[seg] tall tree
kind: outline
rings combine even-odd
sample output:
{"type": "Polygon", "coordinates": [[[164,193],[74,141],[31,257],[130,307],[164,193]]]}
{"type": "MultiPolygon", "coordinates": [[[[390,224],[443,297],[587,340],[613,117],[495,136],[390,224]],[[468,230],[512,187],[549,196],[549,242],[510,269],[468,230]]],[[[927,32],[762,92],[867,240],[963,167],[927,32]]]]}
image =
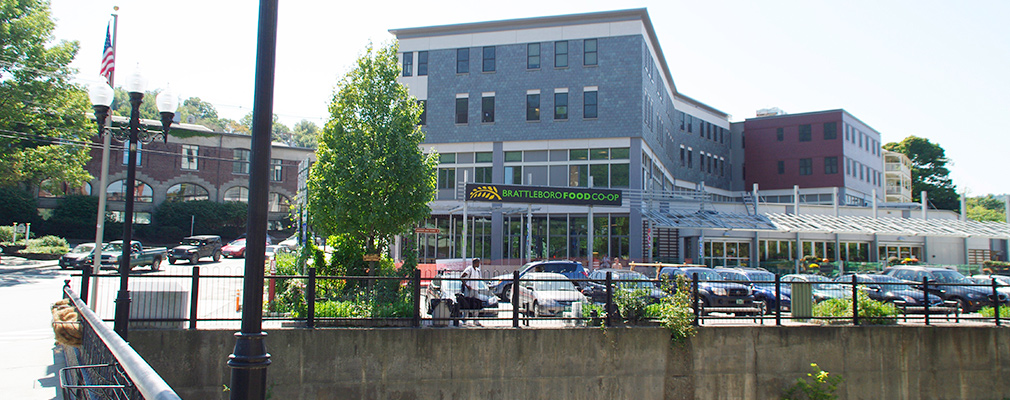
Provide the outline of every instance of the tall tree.
{"type": "Polygon", "coordinates": [[[1005,196],[998,197],[992,194],[978,197],[970,197],[966,199],[967,218],[978,221],[992,221],[1001,222],[1006,221],[1005,216],[1005,196]]]}
{"type": "MultiPolygon", "coordinates": [[[[279,118],[277,114],[273,114],[272,119],[272,139],[283,143],[292,144],[292,138],[291,129],[279,121],[279,118]]],[[[236,131],[235,133],[251,134],[252,126],[252,111],[241,118],[239,122],[240,124],[244,125],[245,129],[240,131],[236,131]]]]}
{"type": "Polygon", "coordinates": [[[87,144],[95,133],[94,125],[85,117],[91,109],[85,89],[71,82],[75,70],[69,66],[79,48],[78,42],[63,41],[47,46],[54,39],[52,34],[55,24],[51,16],[49,1],[44,0],[3,0],[0,4],[0,185],[22,184],[35,187],[45,180],[64,182],[71,186],[80,186],[92,178],[83,168],[89,157],[87,144]]]}
{"type": "Polygon", "coordinates": [[[913,201],[921,201],[920,193],[926,190],[928,199],[934,208],[958,211],[960,207],[960,201],[954,184],[949,176],[950,170],[946,167],[950,160],[946,158],[944,149],[938,144],[934,144],[927,139],[914,136],[910,136],[899,142],[886,143],[883,147],[888,150],[901,153],[909,157],[912,163],[912,189],[913,201]]]}
{"type": "Polygon", "coordinates": [[[317,137],[319,133],[319,127],[314,123],[307,120],[303,120],[294,125],[292,134],[294,145],[301,147],[313,148],[317,146],[317,137]]]}
{"type": "Polygon", "coordinates": [[[367,252],[371,253],[386,246],[391,236],[404,231],[431,213],[427,203],[434,198],[437,154],[424,154],[419,148],[425,137],[419,126],[420,109],[416,101],[397,80],[400,70],[397,60],[397,46],[396,42],[375,50],[370,44],[359,58],[354,69],[342,78],[329,108],[332,117],[319,136],[318,160],[311,169],[308,185],[308,201],[310,224],[323,235],[348,234],[364,245],[367,252]]]}

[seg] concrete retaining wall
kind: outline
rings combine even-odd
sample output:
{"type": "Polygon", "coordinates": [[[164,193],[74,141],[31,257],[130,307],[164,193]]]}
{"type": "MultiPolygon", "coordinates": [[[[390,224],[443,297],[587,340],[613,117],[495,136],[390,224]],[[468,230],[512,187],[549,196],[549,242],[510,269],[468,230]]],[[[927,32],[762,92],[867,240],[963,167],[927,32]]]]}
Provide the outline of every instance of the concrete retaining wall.
{"type": "MultiPolygon", "coordinates": [[[[273,398],[292,399],[354,398],[359,399],[505,399],[528,398],[575,399],[605,398],[618,399],[776,399],[787,386],[810,371],[810,362],[844,378],[839,394],[842,399],[943,399],[1002,398],[1010,394],[1010,381],[1000,378],[1010,373],[1010,330],[991,327],[963,328],[930,327],[736,327],[704,328],[686,345],[673,347],[665,329],[643,327],[596,329],[368,329],[270,330],[266,342],[273,362],[268,371],[268,386],[273,398]]],[[[231,380],[226,358],[236,343],[232,331],[151,330],[130,332],[131,343],[183,398],[228,398],[221,388],[231,380]]]]}

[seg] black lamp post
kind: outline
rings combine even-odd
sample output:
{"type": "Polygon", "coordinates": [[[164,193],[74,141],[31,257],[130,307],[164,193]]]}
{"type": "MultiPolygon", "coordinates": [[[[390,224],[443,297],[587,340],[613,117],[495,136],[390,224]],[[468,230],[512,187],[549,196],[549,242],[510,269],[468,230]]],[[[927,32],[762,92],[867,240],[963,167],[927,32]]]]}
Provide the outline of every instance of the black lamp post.
{"type": "Polygon", "coordinates": [[[119,261],[120,287],[116,300],[114,329],[123,339],[127,341],[130,300],[128,285],[129,274],[131,270],[133,221],[133,211],[134,207],[137,147],[139,142],[149,143],[161,137],[167,145],[168,133],[178,105],[178,97],[169,90],[162,91],[157,97],[156,102],[161,115],[162,131],[150,131],[140,125],[140,107],[142,103],[147,81],[136,71],[128,78],[126,88],[130,94],[131,114],[128,129],[105,127],[114,93],[113,89],[106,84],[98,84],[92,87],[90,95],[99,129],[99,135],[110,134],[118,140],[126,142],[128,151],[125,206],[123,228],[122,253],[119,261]]]}

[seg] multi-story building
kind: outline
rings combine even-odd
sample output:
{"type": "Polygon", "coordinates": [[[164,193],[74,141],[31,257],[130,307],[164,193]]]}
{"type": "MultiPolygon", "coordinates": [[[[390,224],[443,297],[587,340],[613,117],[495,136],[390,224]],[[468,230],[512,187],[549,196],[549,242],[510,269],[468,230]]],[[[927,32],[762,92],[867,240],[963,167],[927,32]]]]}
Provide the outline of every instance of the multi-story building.
{"type": "Polygon", "coordinates": [[[743,124],[745,166],[743,171],[747,188],[757,183],[764,196],[773,202],[793,203],[794,185],[804,191],[800,201],[809,204],[833,204],[836,189],[839,201],[845,205],[869,206],[875,197],[882,200],[884,196],[883,158],[880,133],[842,109],[806,113],[773,115],[748,119],[743,124]]]}
{"type": "Polygon", "coordinates": [[[438,192],[429,224],[442,232],[421,235],[422,260],[458,257],[464,254],[507,263],[526,258],[532,248],[532,258],[588,258],[587,231],[592,225],[595,257],[610,256],[642,260],[645,251],[664,252],[674,258],[682,244],[673,229],[650,232],[639,208],[625,205],[594,208],[550,204],[533,206],[471,205],[467,220],[467,239],[463,241],[461,185],[465,182],[560,187],[590,187],[621,189],[629,193],[648,191],[666,192],[703,187],[711,194],[729,198],[734,167],[727,114],[678,92],[648,14],[642,9],[391,30],[399,41],[402,81],[425,107],[422,123],[426,136],[425,147],[434,149],[442,156],[438,172],[438,192]],[[646,239],[652,235],[656,245],[649,246],[646,239]],[[592,224],[586,221],[592,211],[592,224]]]}
{"type": "MultiPolygon", "coordinates": [[[[159,141],[141,145],[137,161],[135,199],[135,224],[150,224],[156,207],[166,201],[212,200],[217,202],[228,201],[248,202],[251,135],[214,132],[202,126],[187,124],[176,124],[166,143],[159,141]]],[[[271,151],[268,230],[284,230],[283,222],[289,215],[289,204],[298,192],[299,164],[305,159],[315,160],[314,149],[290,147],[280,143],[274,143],[271,151]]],[[[107,194],[107,214],[120,221],[124,220],[125,180],[127,169],[127,153],[123,144],[113,141],[110,154],[107,194]]],[[[67,188],[69,193],[98,194],[92,189],[98,187],[102,162],[102,142],[96,136],[91,146],[91,159],[84,168],[95,178],[82,188],[67,188]]],[[[39,193],[39,206],[44,218],[57,204],[59,197],[41,189],[39,193]]],[[[144,124],[160,130],[160,121],[141,120],[144,124]]]]}
{"type": "Polygon", "coordinates": [[[907,203],[912,201],[912,187],[911,170],[912,164],[909,158],[904,154],[883,149],[885,182],[885,202],[907,203]]]}

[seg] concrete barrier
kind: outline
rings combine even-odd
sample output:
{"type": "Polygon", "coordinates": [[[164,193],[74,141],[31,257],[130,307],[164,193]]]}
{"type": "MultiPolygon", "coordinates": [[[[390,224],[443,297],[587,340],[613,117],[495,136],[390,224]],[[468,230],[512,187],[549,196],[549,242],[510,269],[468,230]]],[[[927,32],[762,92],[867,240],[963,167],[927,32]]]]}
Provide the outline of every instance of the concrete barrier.
{"type": "MultiPolygon", "coordinates": [[[[812,362],[845,379],[838,393],[842,399],[948,399],[1001,398],[1010,392],[1010,382],[1002,379],[1010,370],[1010,330],[991,327],[828,327],[704,327],[686,344],[671,347],[668,332],[662,328],[474,329],[296,329],[268,331],[266,342],[273,361],[268,371],[268,387],[276,399],[378,398],[417,399],[438,398],[514,399],[519,398],[583,399],[776,399],[795,379],[807,376],[812,362]]],[[[235,344],[234,331],[192,330],[131,330],[131,344],[183,398],[217,398],[231,377],[226,361],[235,344]]]]}

